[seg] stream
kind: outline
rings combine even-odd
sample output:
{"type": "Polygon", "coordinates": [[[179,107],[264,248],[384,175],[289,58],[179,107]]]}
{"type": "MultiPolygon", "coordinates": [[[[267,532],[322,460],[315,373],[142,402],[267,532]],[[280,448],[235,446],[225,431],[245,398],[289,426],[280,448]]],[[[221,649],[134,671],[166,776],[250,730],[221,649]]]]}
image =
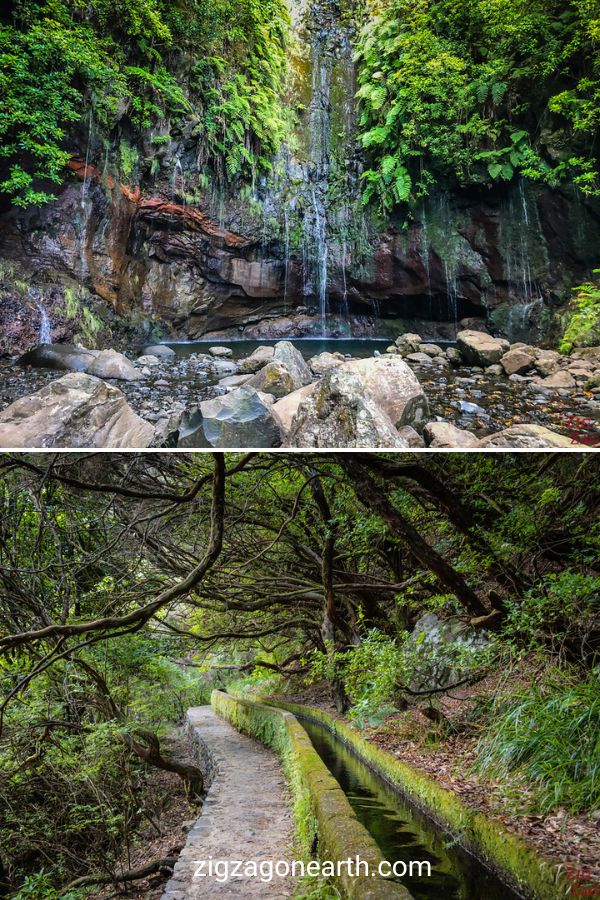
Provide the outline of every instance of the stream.
{"type": "Polygon", "coordinates": [[[391,863],[414,860],[429,861],[431,865],[431,876],[407,877],[400,879],[416,900],[514,900],[521,896],[513,891],[473,857],[461,849],[448,834],[412,805],[367,766],[349,749],[320,724],[301,718],[301,722],[319,755],[346,794],[355,814],[376,841],[384,858],[391,863]]]}

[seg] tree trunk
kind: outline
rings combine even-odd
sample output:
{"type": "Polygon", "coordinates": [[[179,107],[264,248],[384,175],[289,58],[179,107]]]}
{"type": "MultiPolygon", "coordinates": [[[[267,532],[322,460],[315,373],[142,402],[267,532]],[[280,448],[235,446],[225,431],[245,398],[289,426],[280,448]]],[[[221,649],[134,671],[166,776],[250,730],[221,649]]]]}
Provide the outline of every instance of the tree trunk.
{"type": "Polygon", "coordinates": [[[338,461],[352,480],[355,493],[364,504],[383,519],[396,535],[400,537],[421,564],[435,574],[438,578],[458,599],[471,616],[484,616],[489,612],[476,592],[468,585],[462,574],[457,571],[431,547],[415,528],[393,505],[382,488],[370,475],[367,469],[353,458],[349,453],[338,457],[338,461]]]}

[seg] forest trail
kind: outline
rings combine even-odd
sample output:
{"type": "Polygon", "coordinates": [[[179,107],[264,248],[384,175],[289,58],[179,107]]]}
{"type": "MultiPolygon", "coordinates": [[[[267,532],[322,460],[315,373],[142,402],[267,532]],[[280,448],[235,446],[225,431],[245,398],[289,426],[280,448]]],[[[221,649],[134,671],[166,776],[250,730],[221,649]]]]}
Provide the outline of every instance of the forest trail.
{"type": "Polygon", "coordinates": [[[189,709],[188,718],[217,762],[217,772],[210,788],[200,816],[191,831],[163,895],[163,900],[195,900],[201,898],[265,897],[274,899],[292,896],[292,886],[289,880],[274,877],[271,883],[262,882],[260,878],[237,878],[227,883],[219,883],[215,877],[193,878],[200,860],[219,860],[268,861],[291,860],[293,833],[291,817],[285,795],[285,782],[278,762],[274,754],[218,717],[208,705],[189,709]]]}

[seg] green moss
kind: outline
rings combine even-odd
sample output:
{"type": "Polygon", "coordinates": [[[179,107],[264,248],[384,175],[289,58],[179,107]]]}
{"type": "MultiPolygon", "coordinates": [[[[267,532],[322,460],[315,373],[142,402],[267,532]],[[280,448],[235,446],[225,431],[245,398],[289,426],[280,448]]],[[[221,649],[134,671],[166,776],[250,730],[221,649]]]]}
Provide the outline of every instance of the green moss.
{"type": "Polygon", "coordinates": [[[525,895],[536,900],[555,900],[566,895],[566,884],[558,868],[540,857],[535,851],[517,836],[508,831],[497,820],[467,807],[457,795],[439,785],[429,776],[404,763],[367,741],[353,728],[322,710],[293,704],[264,700],[265,704],[284,709],[299,715],[308,717],[324,725],[373,769],[443,827],[454,834],[457,841],[525,895]]]}
{"type": "MultiPolygon", "coordinates": [[[[358,856],[376,868],[383,858],[374,840],[358,820],[344,793],[318,755],[304,729],[291,713],[268,705],[230,696],[215,690],[210,699],[214,710],[239,730],[262,741],[279,755],[293,798],[293,812],[298,838],[305,857],[309,858],[316,839],[320,860],[342,861],[358,856]]],[[[334,880],[336,888],[346,897],[356,900],[412,900],[409,892],[399,884],[366,876],[350,877],[347,872],[342,871],[334,880]]]]}

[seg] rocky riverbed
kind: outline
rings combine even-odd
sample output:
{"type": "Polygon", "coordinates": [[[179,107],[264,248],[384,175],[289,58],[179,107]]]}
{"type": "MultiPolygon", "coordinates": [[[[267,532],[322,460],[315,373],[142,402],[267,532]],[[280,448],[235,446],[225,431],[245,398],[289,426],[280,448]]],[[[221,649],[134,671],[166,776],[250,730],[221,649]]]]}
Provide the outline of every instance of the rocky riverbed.
{"type": "MultiPolygon", "coordinates": [[[[88,351],[59,345],[38,349],[19,360],[8,360],[0,365],[0,446],[83,446],[74,432],[84,415],[94,416],[93,404],[112,404],[111,421],[98,426],[98,433],[124,447],[129,440],[143,441],[143,446],[226,447],[270,446],[311,447],[555,447],[600,446],[600,348],[576,351],[569,357],[523,344],[510,345],[485,333],[461,331],[455,346],[446,347],[424,342],[417,334],[403,334],[391,345],[371,352],[370,358],[352,359],[348,354],[326,351],[310,357],[311,346],[286,342],[257,346],[249,356],[241,356],[249,349],[231,344],[184,356],[164,346],[149,348],[136,360],[111,351],[88,351]],[[64,427],[44,433],[45,411],[54,420],[65,418],[64,427]],[[110,394],[110,403],[98,394],[98,378],[110,394]],[[127,428],[118,428],[119,416],[127,412],[127,428]],[[80,372],[75,379],[64,372],[80,372]]],[[[83,429],[93,446],[99,446],[92,431],[83,429]]]]}

